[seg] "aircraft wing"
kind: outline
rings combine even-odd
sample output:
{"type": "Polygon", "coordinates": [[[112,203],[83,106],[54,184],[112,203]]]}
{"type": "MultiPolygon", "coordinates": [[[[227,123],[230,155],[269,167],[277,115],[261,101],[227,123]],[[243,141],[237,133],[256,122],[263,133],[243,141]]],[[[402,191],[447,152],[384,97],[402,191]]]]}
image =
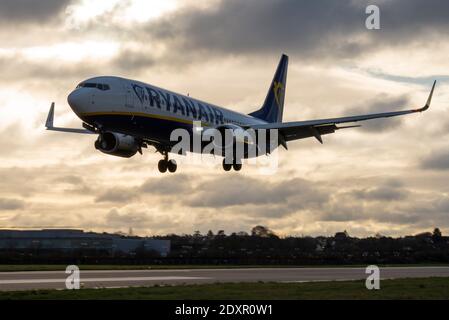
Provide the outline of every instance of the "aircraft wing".
{"type": "Polygon", "coordinates": [[[47,130],[65,132],[73,133],[88,134],[95,134],[95,131],[85,129],[77,128],[67,128],[55,127],[53,126],[54,116],[54,112],[55,104],[54,101],[51,105],[47,118],[46,123],[45,125],[47,130]]]}
{"type": "Polygon", "coordinates": [[[421,112],[423,112],[429,109],[436,83],[436,80],[433,85],[427,101],[424,107],[417,109],[412,109],[400,111],[380,113],[362,115],[336,118],[323,119],[304,121],[280,123],[270,123],[250,126],[253,130],[266,129],[279,129],[280,142],[286,149],[286,142],[293,140],[302,139],[310,137],[315,137],[320,143],[324,143],[322,141],[321,135],[333,133],[337,130],[355,127],[360,127],[357,125],[338,127],[337,124],[350,123],[375,119],[392,117],[421,112]]]}

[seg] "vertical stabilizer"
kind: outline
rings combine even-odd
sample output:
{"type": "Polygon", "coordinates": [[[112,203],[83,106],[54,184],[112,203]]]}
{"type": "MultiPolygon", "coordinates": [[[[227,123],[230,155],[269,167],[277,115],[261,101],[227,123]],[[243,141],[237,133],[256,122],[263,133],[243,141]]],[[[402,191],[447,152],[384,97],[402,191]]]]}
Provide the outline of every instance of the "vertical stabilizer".
{"type": "Polygon", "coordinates": [[[286,86],[288,63],[288,55],[283,54],[280,61],[266,97],[265,101],[262,107],[258,110],[249,114],[252,116],[271,123],[282,122],[286,86]]]}

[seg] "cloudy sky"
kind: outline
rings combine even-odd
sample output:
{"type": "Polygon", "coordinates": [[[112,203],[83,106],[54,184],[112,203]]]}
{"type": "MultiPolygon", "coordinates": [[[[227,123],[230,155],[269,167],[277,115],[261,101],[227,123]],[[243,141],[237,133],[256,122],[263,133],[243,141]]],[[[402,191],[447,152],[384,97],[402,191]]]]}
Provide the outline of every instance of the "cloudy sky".
{"type": "Polygon", "coordinates": [[[282,235],[327,235],[346,229],[351,235],[364,236],[378,233],[398,236],[429,230],[437,226],[449,234],[449,2],[445,0],[392,0],[388,1],[342,0],[169,0],[159,1],[137,0],[1,0],[0,8],[0,227],[72,227],[98,231],[127,231],[131,226],[136,234],[191,233],[195,230],[249,231],[253,225],[266,225],[282,235]],[[381,120],[325,137],[323,146],[313,139],[289,143],[290,151],[280,150],[277,174],[262,176],[256,168],[247,165],[241,173],[226,173],[219,167],[179,164],[177,174],[160,174],[157,170],[158,155],[151,149],[130,159],[115,158],[97,152],[93,145],[95,138],[45,131],[43,125],[51,100],[56,102],[56,125],[80,127],[80,122],[67,106],[66,97],[81,80],[98,75],[116,75],[137,79],[247,113],[255,110],[262,103],[280,56],[284,51],[290,58],[284,121],[290,121],[358,114],[423,106],[433,79],[440,80],[429,112],[391,120],[381,120]],[[381,11],[381,29],[376,31],[365,29],[366,4],[377,4],[381,11]]]}

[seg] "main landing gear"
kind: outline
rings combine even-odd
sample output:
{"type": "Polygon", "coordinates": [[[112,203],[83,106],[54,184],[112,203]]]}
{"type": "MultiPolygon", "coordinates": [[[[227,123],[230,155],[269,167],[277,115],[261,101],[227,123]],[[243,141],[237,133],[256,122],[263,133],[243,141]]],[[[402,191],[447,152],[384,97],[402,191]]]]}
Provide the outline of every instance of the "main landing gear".
{"type": "Polygon", "coordinates": [[[233,160],[231,164],[230,162],[225,159],[223,159],[223,169],[228,172],[229,171],[233,168],[236,171],[240,171],[242,169],[242,165],[241,163],[237,163],[237,161],[233,160]]]}
{"type": "Polygon", "coordinates": [[[164,152],[163,155],[164,155],[164,159],[160,160],[158,163],[158,170],[162,173],[164,173],[168,170],[171,174],[172,173],[176,172],[177,168],[177,164],[175,160],[168,160],[168,152],[164,152]]]}

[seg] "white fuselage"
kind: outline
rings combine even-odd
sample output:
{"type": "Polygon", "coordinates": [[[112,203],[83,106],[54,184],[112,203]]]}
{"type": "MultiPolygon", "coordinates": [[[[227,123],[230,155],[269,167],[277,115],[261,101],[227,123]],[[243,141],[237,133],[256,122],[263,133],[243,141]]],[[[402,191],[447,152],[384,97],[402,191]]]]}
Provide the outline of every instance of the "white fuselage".
{"type": "Polygon", "coordinates": [[[167,143],[171,130],[178,128],[192,128],[193,122],[200,122],[203,127],[219,127],[224,125],[247,126],[266,123],[262,120],[208,103],[137,81],[116,77],[95,77],[82,82],[68,97],[68,102],[74,112],[84,121],[98,128],[131,134],[167,143]]]}

